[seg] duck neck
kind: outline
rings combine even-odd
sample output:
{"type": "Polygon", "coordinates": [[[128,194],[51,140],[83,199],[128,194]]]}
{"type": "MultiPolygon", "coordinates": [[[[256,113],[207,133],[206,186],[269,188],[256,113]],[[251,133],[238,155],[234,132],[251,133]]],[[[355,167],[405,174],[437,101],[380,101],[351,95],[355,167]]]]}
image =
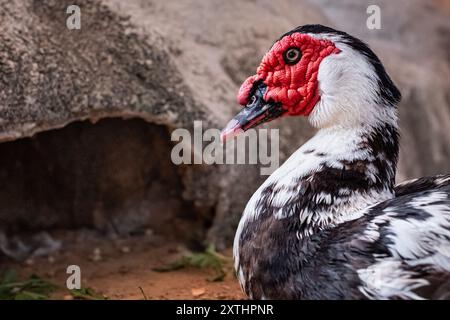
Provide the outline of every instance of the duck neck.
{"type": "Polygon", "coordinates": [[[334,182],[335,187],[346,187],[357,192],[362,192],[387,190],[393,191],[395,183],[395,178],[399,147],[397,126],[387,123],[379,123],[375,126],[363,125],[356,127],[332,127],[319,130],[315,136],[300,148],[306,155],[310,150],[315,150],[317,167],[311,174],[322,173],[330,177],[324,180],[330,180],[334,182]],[[339,171],[338,177],[332,174],[339,171]]]}
{"type": "MultiPolygon", "coordinates": [[[[280,169],[271,176],[266,186],[272,186],[273,190],[280,190],[279,195],[275,195],[271,202],[273,206],[281,208],[285,207],[287,201],[296,201],[296,205],[300,214],[296,224],[300,236],[314,233],[318,230],[361,217],[364,208],[374,204],[394,197],[395,176],[398,153],[398,132],[396,124],[380,122],[375,126],[363,125],[356,127],[331,127],[320,129],[316,135],[293,154],[280,169]]],[[[290,213],[283,210],[273,213],[280,219],[288,217],[290,213]]]]}
{"type": "Polygon", "coordinates": [[[364,208],[374,204],[394,197],[395,178],[398,153],[398,133],[396,125],[385,123],[379,123],[375,126],[363,125],[359,127],[347,128],[329,128],[320,130],[316,139],[311,140],[312,144],[317,145],[316,152],[318,166],[316,170],[301,178],[313,191],[300,219],[302,229],[313,231],[328,224],[334,225],[360,217],[364,208]],[[325,155],[321,161],[320,155],[325,155]]]}

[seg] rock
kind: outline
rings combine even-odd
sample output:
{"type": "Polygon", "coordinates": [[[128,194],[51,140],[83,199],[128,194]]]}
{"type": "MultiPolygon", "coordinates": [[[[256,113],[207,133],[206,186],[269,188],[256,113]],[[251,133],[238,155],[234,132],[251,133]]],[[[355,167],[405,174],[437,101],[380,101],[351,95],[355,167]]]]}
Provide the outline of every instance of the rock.
{"type": "Polygon", "coordinates": [[[122,248],[121,246],[121,252],[124,253],[128,253],[132,250],[129,249],[131,248],[127,246],[123,246],[122,248]]]}
{"type": "Polygon", "coordinates": [[[205,294],[206,293],[206,289],[204,288],[192,288],[191,291],[193,297],[199,297],[205,294]]]}
{"type": "Polygon", "coordinates": [[[62,242],[60,240],[54,239],[51,235],[46,232],[40,232],[36,234],[24,237],[12,236],[8,237],[4,232],[0,232],[0,253],[8,257],[18,261],[25,261],[26,264],[34,264],[34,259],[32,258],[46,256],[53,259],[50,255],[60,250],[62,246],[62,242]]]}
{"type": "Polygon", "coordinates": [[[99,248],[95,248],[93,251],[91,256],[90,257],[91,260],[95,262],[98,262],[102,260],[103,259],[101,249],[99,248]]]}
{"type": "MultiPolygon", "coordinates": [[[[185,128],[192,132],[194,120],[202,120],[205,128],[222,128],[238,109],[235,97],[238,87],[246,76],[253,73],[263,54],[280,35],[298,25],[309,23],[322,23],[344,30],[367,41],[383,61],[405,96],[399,110],[403,134],[398,180],[416,176],[450,171],[448,159],[450,152],[449,41],[449,25],[443,10],[444,2],[417,1],[414,5],[401,1],[395,3],[380,1],[383,27],[379,32],[365,29],[365,9],[370,1],[337,3],[324,0],[314,2],[293,0],[249,2],[236,1],[194,1],[172,2],[156,0],[149,3],[136,0],[77,0],[81,10],[81,30],[68,30],[65,25],[68,0],[43,0],[37,5],[28,0],[0,1],[0,142],[0,180],[8,182],[10,188],[0,191],[0,220],[4,228],[15,230],[21,225],[32,230],[54,227],[93,227],[111,233],[132,233],[151,228],[157,234],[170,234],[190,241],[214,243],[219,250],[231,244],[240,215],[250,196],[263,180],[258,165],[173,165],[169,158],[171,148],[170,133],[177,128],[185,128]]],[[[283,119],[265,127],[280,127],[281,162],[315,132],[304,119],[283,119]]]]}

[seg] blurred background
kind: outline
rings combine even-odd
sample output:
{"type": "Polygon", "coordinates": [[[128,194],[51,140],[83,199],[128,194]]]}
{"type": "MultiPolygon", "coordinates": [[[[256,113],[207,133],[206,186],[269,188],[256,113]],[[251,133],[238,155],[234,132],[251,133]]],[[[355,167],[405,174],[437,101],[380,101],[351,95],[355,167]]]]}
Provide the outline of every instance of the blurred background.
{"type": "MultiPolygon", "coordinates": [[[[394,1],[266,0],[231,1],[89,0],[70,1],[50,0],[0,0],[0,270],[5,276],[28,279],[34,273],[39,274],[43,291],[26,298],[179,298],[242,298],[230,268],[229,250],[240,215],[250,196],[266,177],[261,176],[258,165],[174,165],[170,159],[172,131],[177,128],[192,130],[194,120],[202,120],[204,128],[222,128],[239,108],[235,96],[242,81],[254,72],[263,55],[280,35],[302,24],[319,23],[344,31],[367,42],[379,57],[404,96],[400,106],[401,150],[397,181],[450,171],[450,0],[398,0],[394,1]],[[80,265],[83,273],[82,284],[86,291],[75,293],[65,291],[66,267],[70,264],[80,265]],[[74,4],[81,8],[81,30],[68,30],[66,7],[74,4]],[[369,30],[366,25],[368,5],[380,6],[381,29],[369,30]],[[50,291],[46,281],[59,287],[50,291]]],[[[281,162],[315,133],[304,119],[283,119],[268,126],[280,129],[281,162]]],[[[0,281],[0,298],[16,298],[9,290],[3,290],[0,281]]]]}

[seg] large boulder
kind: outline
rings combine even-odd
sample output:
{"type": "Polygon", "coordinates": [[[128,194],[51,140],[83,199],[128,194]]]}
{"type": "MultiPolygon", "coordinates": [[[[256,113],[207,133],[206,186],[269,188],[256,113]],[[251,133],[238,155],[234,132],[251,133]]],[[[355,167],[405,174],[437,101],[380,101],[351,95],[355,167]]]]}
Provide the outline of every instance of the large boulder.
{"type": "MultiPolygon", "coordinates": [[[[10,188],[0,192],[0,221],[8,228],[25,227],[29,229],[84,225],[121,232],[147,227],[196,241],[212,242],[221,247],[231,244],[237,222],[248,198],[264,179],[258,165],[174,165],[170,158],[170,133],[177,128],[185,128],[192,132],[194,120],[203,120],[203,128],[221,128],[239,108],[235,100],[237,89],[246,76],[253,73],[263,54],[281,34],[301,24],[322,23],[344,30],[368,42],[379,55],[404,95],[400,110],[402,140],[399,180],[419,175],[450,171],[448,157],[450,153],[449,64],[449,26],[443,2],[415,1],[414,5],[382,1],[382,30],[365,29],[366,9],[370,2],[285,0],[279,1],[194,1],[90,0],[68,1],[53,0],[33,1],[29,0],[1,1],[0,5],[0,142],[1,162],[0,176],[10,188]],[[66,8],[75,2],[81,9],[81,30],[68,30],[66,8]]],[[[315,132],[304,119],[283,119],[268,126],[280,128],[281,162],[315,132]]]]}

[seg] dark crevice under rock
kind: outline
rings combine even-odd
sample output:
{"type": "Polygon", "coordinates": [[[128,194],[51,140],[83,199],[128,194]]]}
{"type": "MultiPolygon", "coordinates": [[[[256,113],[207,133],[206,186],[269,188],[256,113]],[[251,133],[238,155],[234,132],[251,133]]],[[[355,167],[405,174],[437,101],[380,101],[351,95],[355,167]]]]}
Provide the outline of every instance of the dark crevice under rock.
{"type": "Polygon", "coordinates": [[[99,120],[95,125],[88,121],[75,122],[63,128],[39,133],[32,137],[0,144],[0,180],[3,184],[0,190],[0,227],[10,232],[28,231],[33,232],[41,229],[90,227],[105,231],[126,234],[142,231],[149,228],[160,234],[192,240],[193,235],[201,235],[211,222],[197,216],[191,202],[183,200],[182,168],[176,166],[171,162],[170,155],[172,146],[168,129],[164,126],[151,124],[139,119],[124,120],[116,118],[99,120]]]}

